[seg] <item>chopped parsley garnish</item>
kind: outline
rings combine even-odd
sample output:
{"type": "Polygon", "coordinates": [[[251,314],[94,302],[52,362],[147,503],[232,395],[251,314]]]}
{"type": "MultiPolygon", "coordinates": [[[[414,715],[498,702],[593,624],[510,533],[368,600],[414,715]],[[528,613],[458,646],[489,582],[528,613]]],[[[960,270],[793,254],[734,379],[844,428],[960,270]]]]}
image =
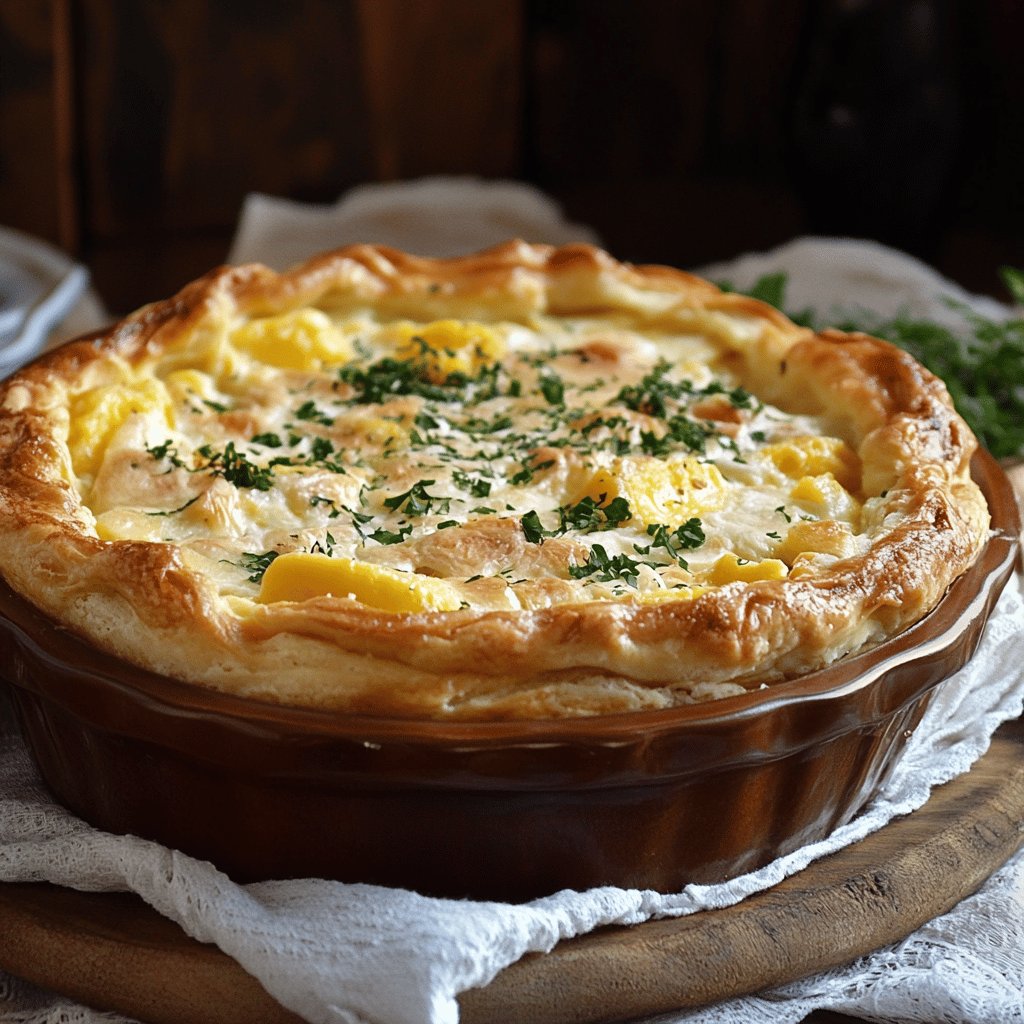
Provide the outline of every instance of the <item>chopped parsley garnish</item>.
{"type": "Polygon", "coordinates": [[[582,534],[592,534],[595,530],[612,529],[633,517],[629,502],[624,498],[613,498],[606,505],[602,504],[606,496],[602,494],[597,501],[589,497],[582,499],[574,505],[564,505],[558,509],[558,525],[553,529],[545,529],[540,517],[536,511],[528,511],[521,519],[523,535],[530,544],[543,544],[546,537],[560,537],[571,530],[576,530],[582,534]]]}
{"type": "Polygon", "coordinates": [[[636,589],[640,566],[644,564],[623,554],[610,556],[602,545],[594,544],[586,561],[581,564],[570,563],[568,570],[571,578],[580,579],[592,576],[599,582],[611,582],[620,581],[636,589]]]}
{"type": "Polygon", "coordinates": [[[638,553],[648,554],[657,549],[663,549],[681,568],[688,569],[688,564],[680,553],[685,550],[691,550],[701,546],[706,538],[700,519],[693,517],[675,529],[663,524],[648,524],[647,533],[652,539],[651,543],[644,547],[635,546],[638,553]]]}
{"type": "Polygon", "coordinates": [[[660,418],[667,418],[669,414],[668,401],[678,399],[693,392],[693,384],[688,381],[673,381],[667,377],[672,367],[666,359],[660,359],[649,373],[637,385],[627,385],[620,389],[616,400],[630,409],[660,418]]]}
{"type": "Polygon", "coordinates": [[[172,466],[179,467],[185,467],[185,463],[179,456],[177,450],[172,441],[168,439],[160,445],[154,446],[146,446],[146,450],[156,461],[166,460],[170,462],[172,466]]]}
{"type": "Polygon", "coordinates": [[[661,358],[649,373],[638,384],[622,387],[615,399],[629,409],[666,421],[666,431],[662,436],[648,430],[641,433],[641,449],[647,454],[662,456],[681,446],[700,454],[705,452],[707,438],[714,436],[727,445],[728,441],[707,423],[692,418],[680,409],[672,410],[669,404],[724,394],[735,408],[757,411],[762,407],[756,398],[742,387],[728,389],[719,381],[712,381],[698,390],[690,380],[673,380],[668,376],[673,364],[661,358]]]}
{"type": "Polygon", "coordinates": [[[320,410],[313,400],[308,400],[295,410],[295,414],[298,419],[304,421],[317,423],[323,425],[329,426],[334,423],[334,419],[328,416],[320,410]]]}
{"type": "Polygon", "coordinates": [[[463,471],[457,469],[452,472],[453,482],[461,489],[467,491],[474,497],[486,497],[490,494],[492,485],[490,481],[479,477],[472,477],[463,471]]]}
{"type": "Polygon", "coordinates": [[[266,447],[276,448],[282,446],[282,441],[279,435],[271,432],[255,434],[251,439],[251,443],[257,444],[266,447]]]}
{"type": "MultiPolygon", "coordinates": [[[[340,516],[342,510],[337,507],[336,503],[333,499],[319,495],[313,495],[310,499],[309,503],[311,507],[315,507],[323,505],[327,505],[330,510],[328,514],[328,518],[336,518],[340,516]]],[[[372,517],[366,517],[367,520],[372,517]]]]}
{"type": "Polygon", "coordinates": [[[527,541],[530,543],[538,544],[542,542],[547,533],[543,527],[538,514],[535,510],[531,510],[523,515],[520,520],[522,529],[527,541]]]}
{"type": "Polygon", "coordinates": [[[429,494],[426,488],[434,484],[434,479],[418,481],[405,492],[385,499],[383,503],[386,508],[402,512],[411,516],[424,515],[431,512],[446,514],[449,510],[451,499],[447,497],[429,494]]]}
{"type": "Polygon", "coordinates": [[[416,415],[414,419],[415,425],[421,429],[428,431],[440,428],[440,422],[432,416],[421,410],[416,415]]]}
{"type": "Polygon", "coordinates": [[[559,525],[551,530],[545,529],[536,510],[528,511],[521,519],[522,528],[527,540],[532,543],[542,543],[545,537],[561,536],[571,531],[587,533],[615,528],[633,517],[627,498],[617,497],[603,505],[606,495],[602,495],[596,500],[588,496],[573,505],[558,508],[559,525]]]}
{"type": "Polygon", "coordinates": [[[372,514],[362,513],[346,505],[342,505],[342,509],[353,518],[354,523],[363,524],[370,522],[373,518],[372,514]]]}
{"type": "Polygon", "coordinates": [[[733,462],[745,464],[747,460],[743,458],[737,441],[733,438],[723,435],[718,438],[720,445],[724,448],[733,452],[733,462]]]}
{"type": "Polygon", "coordinates": [[[554,460],[546,460],[532,465],[524,464],[523,468],[510,478],[510,484],[517,485],[531,482],[535,474],[554,465],[554,460]]]}
{"type": "MultiPolygon", "coordinates": [[[[316,464],[332,472],[343,474],[347,472],[346,468],[339,462],[331,457],[337,453],[334,444],[327,438],[317,436],[311,439],[310,452],[307,458],[307,462],[316,464]]],[[[285,459],[280,461],[285,464],[291,464],[291,460],[285,459]]]]}
{"type": "Polygon", "coordinates": [[[253,463],[242,453],[237,450],[233,442],[229,441],[222,452],[215,451],[211,445],[204,445],[197,450],[207,461],[203,468],[215,475],[221,476],[236,487],[267,491],[271,489],[273,472],[271,467],[262,467],[253,463]]]}
{"type": "Polygon", "coordinates": [[[279,551],[267,551],[262,553],[242,552],[239,567],[252,574],[248,577],[249,582],[260,583],[264,574],[272,561],[278,557],[279,551]]]}
{"type": "MultiPolygon", "coordinates": [[[[351,524],[361,539],[365,539],[367,535],[362,528],[372,521],[374,517],[370,514],[360,512],[346,505],[342,505],[340,510],[334,510],[329,514],[329,518],[334,518],[342,511],[346,513],[351,519],[351,524]]],[[[332,508],[334,503],[331,502],[332,508]]]]}
{"type": "Polygon", "coordinates": [[[612,429],[620,426],[624,426],[628,427],[629,422],[624,416],[614,416],[610,418],[604,418],[599,416],[593,419],[581,428],[581,432],[584,436],[588,436],[596,430],[602,427],[612,429]]]}
{"type": "Polygon", "coordinates": [[[480,393],[475,396],[479,401],[497,394],[497,367],[484,367],[476,379],[461,373],[451,373],[439,384],[433,379],[431,366],[424,360],[398,360],[391,357],[385,357],[365,367],[349,365],[339,369],[339,379],[350,386],[355,393],[354,401],[360,404],[381,404],[397,396],[412,395],[439,401],[466,400],[473,385],[480,393]]]}
{"type": "Polygon", "coordinates": [[[319,462],[328,459],[335,451],[334,444],[328,438],[320,437],[316,437],[311,440],[310,460],[319,462]]]}
{"type": "Polygon", "coordinates": [[[754,409],[759,404],[752,394],[741,387],[737,387],[727,392],[729,400],[734,407],[742,409],[754,409]]]}
{"type": "Polygon", "coordinates": [[[546,401],[551,405],[561,406],[565,404],[565,384],[559,376],[550,371],[540,376],[539,387],[546,401]]]}
{"type": "Polygon", "coordinates": [[[164,517],[176,514],[186,509],[198,500],[201,495],[196,495],[177,508],[169,510],[151,511],[145,514],[156,517],[164,517]]]}
{"type": "Polygon", "coordinates": [[[658,456],[666,455],[680,445],[692,451],[702,454],[706,451],[706,439],[715,432],[702,424],[683,415],[675,415],[668,420],[666,433],[660,437],[649,431],[641,432],[641,450],[648,454],[658,456]]]}
{"type": "Polygon", "coordinates": [[[316,540],[309,549],[309,553],[320,554],[324,554],[328,556],[333,556],[333,549],[336,542],[332,534],[328,530],[325,534],[324,542],[316,540]]]}
{"type": "Polygon", "coordinates": [[[381,528],[366,535],[370,538],[383,545],[390,545],[400,543],[411,534],[412,530],[411,526],[400,527],[397,531],[391,531],[381,528]]]}
{"type": "Polygon", "coordinates": [[[509,415],[500,415],[491,420],[474,417],[467,419],[461,426],[466,433],[488,435],[510,429],[515,423],[509,415]]]}
{"type": "Polygon", "coordinates": [[[613,499],[606,504],[602,504],[606,496],[602,494],[598,500],[586,496],[574,505],[559,507],[560,526],[557,532],[564,533],[571,529],[586,532],[613,528],[630,519],[632,515],[628,500],[620,496],[613,499]]]}

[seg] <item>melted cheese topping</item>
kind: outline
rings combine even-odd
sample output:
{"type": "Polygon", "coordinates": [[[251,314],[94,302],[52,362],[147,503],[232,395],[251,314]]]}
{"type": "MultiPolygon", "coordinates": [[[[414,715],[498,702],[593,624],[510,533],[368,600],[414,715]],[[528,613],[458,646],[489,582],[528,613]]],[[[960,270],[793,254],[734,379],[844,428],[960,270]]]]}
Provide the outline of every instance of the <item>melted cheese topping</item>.
{"type": "MultiPolygon", "coordinates": [[[[449,319],[420,323],[304,308],[284,314],[232,322],[201,332],[73,398],[67,440],[76,484],[100,539],[165,542],[179,546],[190,568],[208,577],[240,611],[249,602],[294,602],[330,595],[389,612],[540,608],[562,603],[687,600],[714,587],[816,574],[870,546],[872,496],[862,494],[859,456],[822,419],[785,413],[744,390],[711,336],[639,330],[629,319],[573,317],[485,323],[449,319]]],[[[744,332],[743,317],[718,315],[714,331],[744,332]]]]}

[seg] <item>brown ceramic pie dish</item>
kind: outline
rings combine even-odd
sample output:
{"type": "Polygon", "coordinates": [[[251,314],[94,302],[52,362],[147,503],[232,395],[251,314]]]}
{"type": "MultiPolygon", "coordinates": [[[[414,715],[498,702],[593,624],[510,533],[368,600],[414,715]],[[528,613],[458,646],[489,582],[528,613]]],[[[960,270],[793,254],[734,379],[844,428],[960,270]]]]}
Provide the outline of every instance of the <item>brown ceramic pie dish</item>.
{"type": "Polygon", "coordinates": [[[238,880],[315,876],[406,887],[432,894],[520,900],[562,889],[608,884],[673,891],[690,882],[711,883],[748,871],[825,834],[852,818],[884,781],[939,685],[972,657],[990,612],[1018,559],[1019,515],[1011,484],[991,456],[976,454],[972,471],[991,508],[993,534],[978,560],[925,619],[894,639],[805,677],[735,697],[665,710],[550,721],[474,722],[405,721],[274,706],[222,694],[145,672],[97,651],[46,618],[4,586],[0,592],[0,675],[9,682],[23,731],[45,781],[61,802],[101,829],[138,834],[213,862],[238,880]]]}

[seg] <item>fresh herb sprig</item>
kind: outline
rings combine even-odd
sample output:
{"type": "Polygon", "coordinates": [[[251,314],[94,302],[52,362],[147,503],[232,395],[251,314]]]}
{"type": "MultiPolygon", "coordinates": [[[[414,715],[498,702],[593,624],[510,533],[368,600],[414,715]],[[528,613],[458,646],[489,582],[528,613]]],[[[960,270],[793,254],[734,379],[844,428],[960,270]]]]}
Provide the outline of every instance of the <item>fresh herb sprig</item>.
{"type": "Polygon", "coordinates": [[[685,550],[692,550],[703,545],[706,538],[700,518],[692,518],[674,529],[666,524],[648,524],[647,533],[652,539],[651,543],[645,546],[634,545],[635,550],[641,554],[649,554],[654,550],[661,548],[683,569],[689,569],[688,563],[680,553],[685,550]]]}
{"type": "Polygon", "coordinates": [[[597,582],[622,582],[635,589],[638,585],[639,569],[643,563],[624,554],[610,556],[602,545],[594,544],[589,553],[586,561],[580,564],[569,563],[569,576],[575,579],[583,579],[592,575],[597,582]]]}
{"type": "Polygon", "coordinates": [[[584,532],[612,529],[627,521],[633,516],[628,500],[620,495],[606,502],[606,494],[601,494],[597,500],[588,496],[573,505],[559,507],[558,512],[560,520],[558,532],[563,533],[573,530],[584,532]]]}
{"type": "Polygon", "coordinates": [[[196,450],[207,462],[203,468],[214,475],[221,476],[236,487],[267,491],[271,489],[273,472],[272,467],[258,465],[252,462],[229,441],[222,451],[217,451],[210,445],[205,445],[196,450]]]}
{"type": "Polygon", "coordinates": [[[448,514],[452,498],[445,496],[428,494],[426,488],[436,483],[433,479],[420,480],[406,491],[385,499],[383,503],[385,507],[393,511],[400,511],[409,516],[419,516],[431,513],[436,514],[448,514]]]}
{"type": "Polygon", "coordinates": [[[271,562],[278,557],[279,552],[272,550],[261,553],[249,552],[243,552],[238,566],[251,574],[247,579],[252,583],[261,583],[264,575],[271,562]]]}
{"type": "Polygon", "coordinates": [[[673,380],[668,375],[673,365],[662,358],[637,384],[622,387],[615,400],[629,409],[664,419],[670,415],[669,402],[693,394],[693,384],[686,380],[673,380]]]}
{"type": "Polygon", "coordinates": [[[498,396],[501,392],[500,369],[497,365],[483,366],[474,377],[461,372],[450,373],[438,382],[436,372],[428,361],[413,359],[407,360],[384,357],[366,366],[352,365],[341,367],[338,378],[353,389],[352,403],[361,404],[382,404],[396,397],[411,395],[434,401],[449,402],[479,403],[498,396]]]}
{"type": "Polygon", "coordinates": [[[545,538],[561,536],[571,531],[586,533],[613,529],[632,518],[632,513],[627,499],[619,496],[606,502],[607,495],[601,494],[597,500],[588,496],[572,505],[558,507],[559,524],[551,529],[545,529],[536,511],[532,510],[522,516],[520,522],[525,537],[531,543],[542,543],[545,538]]]}
{"type": "Polygon", "coordinates": [[[663,456],[681,446],[700,454],[705,452],[707,438],[715,433],[713,428],[680,414],[672,417],[666,423],[666,432],[660,436],[651,431],[642,431],[640,441],[641,450],[650,455],[663,456]]]}

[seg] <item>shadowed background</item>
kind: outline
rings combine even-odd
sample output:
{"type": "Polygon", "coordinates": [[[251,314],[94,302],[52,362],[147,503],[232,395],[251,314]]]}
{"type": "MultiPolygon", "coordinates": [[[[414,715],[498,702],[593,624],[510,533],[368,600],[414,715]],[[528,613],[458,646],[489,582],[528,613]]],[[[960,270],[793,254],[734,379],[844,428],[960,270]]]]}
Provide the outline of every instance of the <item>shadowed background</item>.
{"type": "Polygon", "coordinates": [[[592,224],[619,258],[691,266],[810,232],[873,237],[916,253],[970,288],[999,295],[998,264],[1024,262],[1024,196],[1018,186],[1024,151],[1024,67],[1017,44],[1024,35],[1024,5],[1016,0],[719,0],[219,0],[0,0],[0,222],[57,242],[90,267],[100,294],[115,313],[165,295],[224,259],[244,194],[252,191],[329,202],[355,184],[442,173],[520,178],[557,197],[571,218],[592,224]]]}

